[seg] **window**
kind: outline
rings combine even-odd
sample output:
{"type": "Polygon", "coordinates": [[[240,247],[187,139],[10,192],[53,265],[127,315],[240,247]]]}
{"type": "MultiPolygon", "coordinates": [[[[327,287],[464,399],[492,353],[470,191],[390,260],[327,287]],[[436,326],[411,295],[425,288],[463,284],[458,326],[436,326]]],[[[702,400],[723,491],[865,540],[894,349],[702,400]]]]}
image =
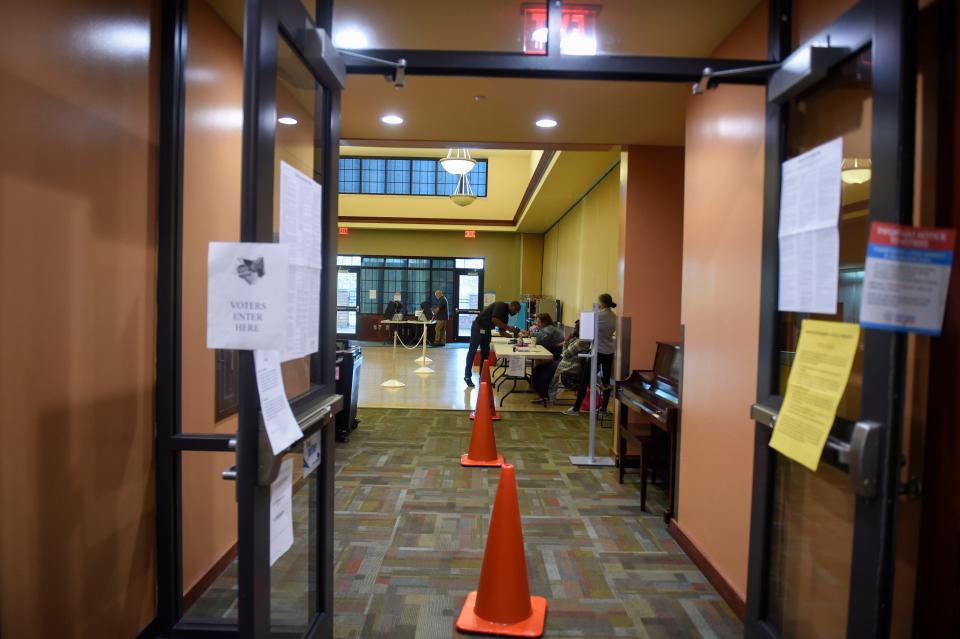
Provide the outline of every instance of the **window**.
{"type": "Polygon", "coordinates": [[[456,268],[461,269],[473,269],[480,270],[484,269],[484,258],[456,258],[456,268]]]}
{"type": "MultiPolygon", "coordinates": [[[[338,255],[337,261],[340,266],[360,266],[358,277],[355,270],[343,270],[338,273],[338,325],[342,328],[339,332],[346,333],[356,320],[354,316],[340,315],[340,311],[359,305],[361,314],[381,315],[396,293],[400,293],[406,315],[414,315],[424,301],[430,300],[433,306],[433,293],[439,288],[447,296],[452,309],[460,299],[455,298],[458,283],[455,279],[456,269],[483,270],[485,258],[380,257],[376,256],[338,255]]],[[[467,296],[460,304],[465,308],[476,308],[482,293],[479,289],[480,276],[472,274],[461,274],[460,293],[467,296]]]]}
{"type": "MultiPolygon", "coordinates": [[[[340,162],[340,172],[339,185],[340,193],[349,194],[368,194],[434,196],[448,196],[454,192],[459,177],[448,173],[434,159],[373,157],[341,157],[340,162]]],[[[487,188],[488,160],[480,159],[468,176],[472,189],[478,197],[487,197],[487,188]]]]}
{"type": "Polygon", "coordinates": [[[379,159],[363,158],[361,164],[361,192],[366,193],[381,194],[385,192],[384,182],[386,173],[385,166],[387,162],[383,159],[379,159]]]}
{"type": "Polygon", "coordinates": [[[342,193],[358,193],[360,190],[360,178],[361,164],[359,158],[340,158],[339,183],[339,191],[342,193]]]}

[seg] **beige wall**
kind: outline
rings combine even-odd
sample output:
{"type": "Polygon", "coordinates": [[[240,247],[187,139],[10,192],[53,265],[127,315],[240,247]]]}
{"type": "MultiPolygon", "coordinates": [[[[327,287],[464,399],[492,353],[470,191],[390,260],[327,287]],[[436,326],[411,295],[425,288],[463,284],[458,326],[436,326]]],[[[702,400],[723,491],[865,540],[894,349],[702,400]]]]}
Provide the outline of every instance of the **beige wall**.
{"type": "Polygon", "coordinates": [[[579,312],[591,309],[598,295],[605,292],[615,294],[619,289],[619,240],[620,192],[619,172],[615,167],[556,224],[545,234],[543,253],[542,294],[555,296],[563,302],[563,324],[571,325],[579,312]]]}
{"type": "Polygon", "coordinates": [[[542,275],[544,236],[540,234],[524,233],[521,237],[521,258],[520,289],[523,294],[540,294],[542,283],[542,275]]]}
{"type": "Polygon", "coordinates": [[[151,17],[158,14],[158,2],[75,0],[71,2],[5,3],[0,53],[0,141],[0,264],[5,275],[0,281],[0,507],[0,635],[7,638],[74,638],[135,637],[155,615],[155,557],[154,414],[156,290],[157,49],[151,46],[151,17]]]}
{"type": "Polygon", "coordinates": [[[464,238],[464,232],[452,231],[412,231],[361,229],[350,228],[349,235],[339,237],[338,254],[349,254],[396,256],[462,257],[485,257],[484,287],[486,291],[495,291],[499,300],[519,298],[521,262],[520,234],[513,233],[477,231],[477,237],[473,239],[464,238]]]}
{"type": "MultiPolygon", "coordinates": [[[[743,598],[746,593],[754,428],[748,413],[756,395],[763,182],[764,89],[725,84],[721,89],[690,99],[687,105],[681,318],[685,326],[684,378],[679,471],[679,527],[743,598]]],[[[759,6],[715,53],[719,56],[761,58],[766,56],[766,4],[759,6]]]]}

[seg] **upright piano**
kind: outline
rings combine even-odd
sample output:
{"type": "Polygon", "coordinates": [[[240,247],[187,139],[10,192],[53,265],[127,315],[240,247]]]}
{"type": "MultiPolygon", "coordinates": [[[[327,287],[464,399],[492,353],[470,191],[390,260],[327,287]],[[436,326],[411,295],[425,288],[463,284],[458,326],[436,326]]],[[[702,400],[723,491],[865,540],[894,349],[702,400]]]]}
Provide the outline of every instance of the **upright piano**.
{"type": "Polygon", "coordinates": [[[679,399],[679,388],[682,365],[682,351],[680,345],[675,343],[658,342],[652,370],[635,370],[625,379],[615,383],[615,397],[621,404],[618,427],[620,440],[619,452],[620,480],[622,484],[624,468],[628,465],[625,445],[632,443],[641,448],[641,506],[645,511],[647,472],[647,462],[650,452],[650,447],[654,445],[654,433],[631,430],[628,424],[628,409],[643,415],[643,421],[664,432],[669,442],[668,466],[666,475],[667,483],[667,508],[663,518],[668,524],[674,513],[674,493],[680,404],[679,399]]]}

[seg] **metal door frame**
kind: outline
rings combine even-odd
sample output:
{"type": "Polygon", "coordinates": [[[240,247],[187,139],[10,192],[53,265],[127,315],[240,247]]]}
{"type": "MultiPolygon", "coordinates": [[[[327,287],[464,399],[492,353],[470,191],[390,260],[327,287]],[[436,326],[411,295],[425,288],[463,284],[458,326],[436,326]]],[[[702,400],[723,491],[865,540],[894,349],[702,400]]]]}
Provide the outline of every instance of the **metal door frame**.
{"type": "MultiPolygon", "coordinates": [[[[894,0],[863,0],[803,45],[822,43],[851,48],[851,54],[869,45],[873,47],[872,87],[873,109],[871,149],[873,175],[870,190],[870,220],[906,224],[912,223],[912,204],[916,70],[915,55],[916,3],[894,0]]],[[[884,425],[879,448],[879,483],[875,498],[856,497],[847,637],[884,637],[889,635],[894,563],[894,530],[900,453],[902,398],[906,337],[901,333],[865,329],[865,351],[861,419],[884,425]]],[[[770,103],[766,115],[765,184],[760,330],[757,401],[773,416],[783,401],[778,394],[777,349],[779,324],[777,307],[779,194],[781,163],[786,158],[788,121],[785,105],[770,103]]],[[[768,446],[772,432],[769,423],[756,422],[754,468],[745,630],[745,637],[777,639],[781,634],[765,620],[769,610],[768,585],[774,489],[778,454],[768,446]]],[[[789,0],[771,5],[769,40],[771,58],[782,61],[790,55],[791,9],[789,0]]],[[[827,463],[835,462],[837,456],[828,449],[823,456],[827,463]]]]}
{"type": "Polygon", "coordinates": [[[454,296],[458,303],[455,308],[455,312],[451,314],[451,318],[454,319],[455,333],[454,337],[451,341],[449,334],[446,341],[465,342],[470,342],[470,336],[459,336],[459,321],[460,311],[459,307],[460,275],[477,275],[479,279],[478,284],[478,307],[476,312],[468,312],[464,314],[474,315],[474,318],[483,310],[484,278],[486,267],[486,259],[484,265],[484,269],[472,269],[458,268],[454,267],[453,272],[453,276],[454,296]]]}
{"type": "Polygon", "coordinates": [[[355,321],[356,330],[352,333],[343,333],[337,332],[337,335],[346,338],[356,338],[360,327],[360,286],[361,282],[360,277],[361,266],[347,265],[337,265],[337,271],[338,275],[342,272],[348,272],[356,275],[356,281],[355,292],[357,303],[355,306],[341,306],[337,299],[337,312],[347,311],[348,313],[352,309],[356,316],[356,323],[355,321]]]}
{"type": "MultiPolygon", "coordinates": [[[[163,2],[161,20],[160,125],[158,228],[157,422],[157,547],[158,601],[154,628],[164,637],[261,637],[270,635],[269,479],[276,471],[280,459],[264,453],[252,352],[240,351],[239,416],[237,435],[181,433],[181,282],[185,72],[188,41],[187,0],[163,2]],[[181,455],[185,451],[233,452],[237,454],[236,486],[238,506],[239,616],[237,625],[183,622],[181,455]]],[[[306,638],[332,634],[333,506],[333,418],[343,401],[335,394],[336,266],[340,93],[345,83],[345,68],[326,36],[332,26],[332,1],[318,0],[315,23],[298,0],[245,0],[244,47],[244,105],[241,213],[241,242],[272,242],[277,47],[281,34],[314,76],[323,96],[315,103],[315,179],[323,185],[323,274],[321,286],[320,351],[310,362],[311,389],[290,402],[305,434],[322,431],[322,465],[317,471],[316,520],[311,522],[318,578],[312,617],[306,638]]]]}

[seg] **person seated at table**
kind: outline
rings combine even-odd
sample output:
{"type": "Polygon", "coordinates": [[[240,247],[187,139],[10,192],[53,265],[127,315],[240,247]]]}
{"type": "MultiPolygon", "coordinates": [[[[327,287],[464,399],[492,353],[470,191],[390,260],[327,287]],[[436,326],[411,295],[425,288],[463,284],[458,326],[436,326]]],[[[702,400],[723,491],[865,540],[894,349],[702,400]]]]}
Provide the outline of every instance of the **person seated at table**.
{"type": "Polygon", "coordinates": [[[591,346],[590,340],[579,340],[579,320],[576,320],[572,334],[562,343],[561,357],[545,366],[543,371],[534,370],[531,382],[534,391],[538,393],[539,397],[535,402],[555,402],[561,388],[578,388],[581,365],[578,355],[582,353],[589,353],[591,346]]]}
{"type": "Polygon", "coordinates": [[[560,329],[555,325],[551,316],[546,313],[542,313],[537,316],[537,322],[530,332],[537,340],[537,344],[542,346],[553,354],[555,359],[559,359],[561,352],[561,348],[564,341],[564,336],[560,329]]]}

